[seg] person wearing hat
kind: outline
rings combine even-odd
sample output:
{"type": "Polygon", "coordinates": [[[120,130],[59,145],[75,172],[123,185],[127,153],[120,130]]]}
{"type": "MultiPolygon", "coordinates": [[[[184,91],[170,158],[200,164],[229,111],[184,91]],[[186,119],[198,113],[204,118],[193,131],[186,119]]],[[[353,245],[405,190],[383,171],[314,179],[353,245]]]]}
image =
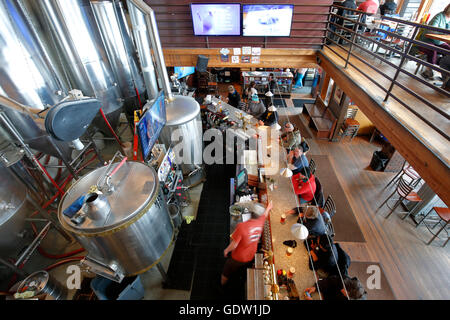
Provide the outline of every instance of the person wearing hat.
{"type": "Polygon", "coordinates": [[[288,152],[301,144],[302,140],[302,137],[300,131],[294,127],[292,123],[288,122],[284,125],[283,132],[281,138],[282,146],[288,150],[288,152]]]}
{"type": "Polygon", "coordinates": [[[221,277],[221,285],[224,286],[232,275],[241,268],[244,267],[253,260],[257,250],[258,243],[262,233],[265,221],[273,207],[272,200],[265,209],[259,205],[255,205],[253,210],[251,210],[251,219],[237,224],[236,229],[230,237],[230,243],[224,251],[224,255],[227,259],[225,263],[221,277]]]}
{"type": "Polygon", "coordinates": [[[260,100],[257,94],[254,94],[252,97],[250,102],[248,106],[248,113],[258,119],[265,113],[266,109],[264,105],[260,100]]]}
{"type": "Polygon", "coordinates": [[[310,171],[309,167],[305,167],[298,173],[292,176],[291,179],[294,188],[294,192],[299,196],[300,204],[303,204],[311,201],[314,199],[314,195],[316,190],[316,186],[315,177],[310,171]]]}
{"type": "Polygon", "coordinates": [[[269,126],[273,126],[278,123],[278,117],[277,110],[272,104],[271,106],[267,108],[267,109],[259,118],[259,124],[262,125],[269,126]]]}
{"type": "Polygon", "coordinates": [[[239,94],[232,84],[228,88],[228,104],[229,104],[234,107],[237,108],[239,107],[241,100],[241,98],[239,94]]]}
{"type": "Polygon", "coordinates": [[[340,300],[344,301],[349,300],[367,300],[367,293],[361,283],[357,277],[350,278],[349,276],[345,276],[342,278],[336,275],[332,275],[324,279],[319,279],[319,280],[314,287],[308,288],[305,291],[305,300],[312,300],[311,295],[319,289],[323,300],[340,300]]]}

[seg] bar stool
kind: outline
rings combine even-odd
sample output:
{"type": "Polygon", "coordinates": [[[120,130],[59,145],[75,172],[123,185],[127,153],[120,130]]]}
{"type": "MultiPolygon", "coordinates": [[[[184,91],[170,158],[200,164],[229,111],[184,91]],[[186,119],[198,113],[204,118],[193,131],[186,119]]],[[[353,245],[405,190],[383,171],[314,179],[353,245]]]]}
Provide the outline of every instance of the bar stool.
{"type": "Polygon", "coordinates": [[[445,207],[432,207],[429,212],[425,215],[423,219],[417,224],[416,228],[423,222],[427,228],[433,236],[427,244],[428,245],[430,245],[435,238],[444,230],[447,232],[447,239],[443,245],[443,247],[445,247],[450,238],[446,229],[447,228],[450,221],[450,209],[445,207]],[[427,224],[425,220],[430,214],[433,210],[437,213],[439,219],[435,225],[430,229],[430,228],[427,224]],[[436,233],[434,233],[431,229],[434,229],[439,223],[444,222],[444,224],[442,228],[436,233]]]}
{"type": "Polygon", "coordinates": [[[413,191],[413,187],[407,183],[405,179],[401,177],[398,183],[396,190],[378,207],[377,211],[385,204],[391,210],[385,218],[387,219],[395,210],[402,202],[403,200],[407,200],[411,202],[416,202],[416,205],[409,211],[402,211],[408,213],[403,219],[410,215],[410,213],[422,200],[417,193],[413,191]],[[388,201],[396,201],[393,207],[389,207],[388,201]],[[399,198],[395,199],[391,199],[397,192],[399,198]]]}
{"type": "Polygon", "coordinates": [[[309,167],[311,174],[315,174],[316,168],[316,164],[312,158],[309,163],[309,167]]]}
{"type": "Polygon", "coordinates": [[[420,175],[416,172],[412,166],[408,164],[405,167],[406,161],[405,159],[402,170],[400,170],[386,186],[385,188],[387,188],[392,182],[396,182],[400,178],[407,177],[411,180],[409,184],[410,185],[414,188],[418,185],[421,180],[421,179],[420,175]]]}

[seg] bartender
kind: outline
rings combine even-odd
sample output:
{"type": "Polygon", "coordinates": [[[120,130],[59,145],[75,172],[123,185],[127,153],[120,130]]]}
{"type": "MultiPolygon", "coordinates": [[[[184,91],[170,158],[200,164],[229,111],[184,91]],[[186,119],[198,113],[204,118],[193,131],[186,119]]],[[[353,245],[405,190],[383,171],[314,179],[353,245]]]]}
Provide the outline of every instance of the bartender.
{"type": "Polygon", "coordinates": [[[244,222],[239,223],[230,238],[230,243],[224,251],[224,255],[227,259],[221,276],[221,285],[224,286],[232,275],[241,268],[245,266],[254,259],[257,249],[258,243],[262,233],[265,221],[273,207],[272,201],[270,201],[268,205],[262,213],[260,208],[255,207],[251,214],[251,219],[244,222]]]}

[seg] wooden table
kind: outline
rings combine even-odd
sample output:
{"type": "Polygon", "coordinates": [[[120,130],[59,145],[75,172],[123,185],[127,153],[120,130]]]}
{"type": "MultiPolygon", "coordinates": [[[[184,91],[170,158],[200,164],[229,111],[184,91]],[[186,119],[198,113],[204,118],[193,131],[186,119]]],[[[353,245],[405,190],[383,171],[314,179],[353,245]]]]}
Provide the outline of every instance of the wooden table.
{"type": "Polygon", "coordinates": [[[425,34],[426,37],[436,40],[442,41],[448,43],[446,44],[450,44],[450,34],[425,34]]]}

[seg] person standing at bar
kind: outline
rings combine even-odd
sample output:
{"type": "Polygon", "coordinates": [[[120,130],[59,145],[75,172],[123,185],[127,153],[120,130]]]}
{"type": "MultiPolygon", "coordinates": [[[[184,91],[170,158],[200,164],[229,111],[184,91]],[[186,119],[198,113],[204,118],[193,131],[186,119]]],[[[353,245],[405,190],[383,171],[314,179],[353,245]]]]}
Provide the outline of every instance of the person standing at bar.
{"type": "Polygon", "coordinates": [[[233,274],[241,268],[245,266],[254,259],[257,250],[257,246],[262,233],[265,221],[273,207],[272,200],[261,215],[258,214],[257,210],[253,210],[251,214],[251,219],[244,222],[239,223],[231,236],[230,243],[224,251],[224,255],[227,259],[221,276],[221,285],[224,286],[233,274]]]}

